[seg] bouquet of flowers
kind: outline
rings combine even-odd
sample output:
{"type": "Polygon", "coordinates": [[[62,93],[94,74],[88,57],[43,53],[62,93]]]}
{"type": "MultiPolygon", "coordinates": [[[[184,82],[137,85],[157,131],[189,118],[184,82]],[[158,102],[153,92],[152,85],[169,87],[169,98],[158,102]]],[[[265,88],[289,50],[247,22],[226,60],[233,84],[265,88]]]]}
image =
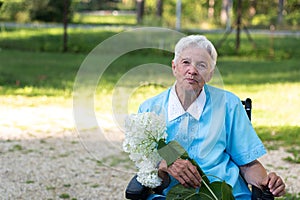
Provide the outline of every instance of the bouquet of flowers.
{"type": "Polygon", "coordinates": [[[137,179],[141,184],[151,188],[154,188],[160,185],[162,180],[158,176],[158,172],[157,165],[162,159],[157,150],[159,140],[164,140],[166,136],[166,126],[165,122],[163,118],[151,112],[145,112],[147,113],[133,114],[128,117],[125,122],[125,139],[123,143],[123,147],[124,151],[128,153],[131,160],[135,162],[136,167],[138,168],[137,179]]]}
{"type": "Polygon", "coordinates": [[[196,166],[202,178],[202,186],[196,189],[192,188],[185,188],[183,185],[179,184],[170,189],[167,195],[167,200],[184,199],[190,200],[197,199],[229,200],[234,200],[231,186],[224,181],[210,182],[209,180],[195,161],[190,158],[187,153],[179,143],[175,141],[172,141],[166,144],[166,125],[163,117],[151,112],[147,112],[145,113],[133,114],[128,117],[125,123],[125,139],[123,143],[123,150],[128,153],[131,160],[134,161],[138,169],[137,180],[143,185],[152,188],[154,188],[160,185],[162,180],[159,178],[158,173],[157,165],[162,159],[166,160],[169,167],[172,164],[179,158],[189,160],[192,164],[196,166]]]}

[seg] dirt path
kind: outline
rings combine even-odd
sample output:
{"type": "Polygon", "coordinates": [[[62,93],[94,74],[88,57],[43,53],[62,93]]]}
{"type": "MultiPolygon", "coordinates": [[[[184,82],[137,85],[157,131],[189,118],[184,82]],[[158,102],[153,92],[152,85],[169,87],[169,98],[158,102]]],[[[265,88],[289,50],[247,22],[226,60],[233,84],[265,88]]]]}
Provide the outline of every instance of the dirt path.
{"type": "MultiPolygon", "coordinates": [[[[132,176],[133,170],[125,155],[121,152],[120,145],[120,140],[103,137],[99,137],[96,141],[93,136],[102,132],[96,129],[84,130],[85,137],[78,137],[77,133],[74,129],[72,110],[70,106],[49,105],[41,106],[21,106],[21,101],[19,107],[16,103],[11,104],[5,100],[0,106],[0,161],[1,165],[0,170],[0,199],[62,199],[69,196],[69,199],[115,199],[117,200],[124,199],[124,190],[129,180],[132,176]],[[82,144],[82,139],[85,145],[82,144]]],[[[281,159],[289,155],[282,149],[275,151],[270,151],[268,155],[262,158],[261,160],[269,170],[275,170],[284,177],[287,184],[289,193],[300,193],[300,172],[299,165],[288,163],[281,159]]],[[[116,127],[108,121],[102,127],[105,134],[110,135],[122,135],[116,127]]]]}

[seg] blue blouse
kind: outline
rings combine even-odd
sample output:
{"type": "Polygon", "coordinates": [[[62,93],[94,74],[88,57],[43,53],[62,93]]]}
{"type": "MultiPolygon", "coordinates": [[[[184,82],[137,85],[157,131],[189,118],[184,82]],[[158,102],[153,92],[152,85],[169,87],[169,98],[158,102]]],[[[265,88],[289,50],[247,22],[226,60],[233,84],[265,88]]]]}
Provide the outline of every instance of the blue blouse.
{"type": "MultiPolygon", "coordinates": [[[[187,112],[176,118],[168,121],[168,105],[171,88],[158,95],[147,100],[139,107],[139,112],[154,112],[165,115],[167,127],[167,141],[175,140],[183,146],[191,158],[195,160],[202,169],[206,175],[214,175],[207,177],[212,181],[220,181],[212,176],[216,176],[224,180],[233,187],[233,193],[236,199],[244,200],[251,199],[251,193],[247,185],[240,175],[239,166],[247,164],[264,155],[266,151],[261,141],[254,130],[241,102],[237,96],[227,91],[207,85],[205,85],[204,90],[206,94],[206,101],[200,118],[196,119],[187,112]]],[[[178,183],[174,178],[171,178],[171,184],[164,190],[165,196],[171,187],[178,183]]],[[[152,195],[149,199],[153,199],[157,195],[152,195]]]]}

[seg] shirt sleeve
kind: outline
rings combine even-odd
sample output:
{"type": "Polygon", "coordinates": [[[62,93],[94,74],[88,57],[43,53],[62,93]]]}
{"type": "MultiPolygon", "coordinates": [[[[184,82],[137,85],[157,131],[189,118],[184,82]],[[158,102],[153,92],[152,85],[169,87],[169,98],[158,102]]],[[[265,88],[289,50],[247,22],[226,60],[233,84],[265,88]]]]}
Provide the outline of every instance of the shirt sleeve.
{"type": "Polygon", "coordinates": [[[226,113],[227,141],[226,150],[228,154],[230,154],[232,160],[239,166],[247,164],[257,159],[266,153],[265,147],[260,139],[256,133],[246,113],[244,107],[238,98],[230,102],[234,102],[228,106],[226,113]]]}

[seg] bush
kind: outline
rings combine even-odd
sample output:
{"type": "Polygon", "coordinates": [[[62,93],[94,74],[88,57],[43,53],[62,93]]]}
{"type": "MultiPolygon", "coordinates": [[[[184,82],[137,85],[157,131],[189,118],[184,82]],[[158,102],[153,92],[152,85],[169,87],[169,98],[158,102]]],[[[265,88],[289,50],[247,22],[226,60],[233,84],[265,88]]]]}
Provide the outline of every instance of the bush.
{"type": "Polygon", "coordinates": [[[0,9],[0,18],[4,20],[17,20],[18,13],[23,12],[25,12],[25,1],[4,1],[0,9]]]}
{"type": "Polygon", "coordinates": [[[72,13],[71,10],[71,0],[61,0],[60,1],[54,0],[31,0],[32,2],[30,11],[31,19],[34,20],[42,21],[47,22],[60,22],[63,20],[64,8],[65,1],[67,1],[66,2],[68,6],[67,10],[69,15],[69,21],[71,18],[70,14],[72,13]]]}
{"type": "Polygon", "coordinates": [[[7,1],[3,1],[3,4],[0,10],[0,18],[4,20],[20,22],[36,21],[53,22],[62,22],[63,20],[64,5],[65,1],[67,1],[68,5],[68,11],[69,21],[72,17],[72,9],[71,0],[21,0],[13,1],[5,0],[7,1]]]}

